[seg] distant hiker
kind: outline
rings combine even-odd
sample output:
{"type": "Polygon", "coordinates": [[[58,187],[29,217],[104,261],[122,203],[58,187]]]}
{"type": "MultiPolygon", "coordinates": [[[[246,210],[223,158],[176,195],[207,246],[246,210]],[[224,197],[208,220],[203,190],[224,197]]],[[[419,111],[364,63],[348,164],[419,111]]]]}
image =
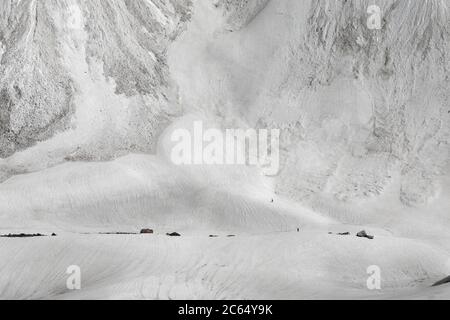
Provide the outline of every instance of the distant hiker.
{"type": "Polygon", "coordinates": [[[300,232],[300,228],[297,228],[297,232],[300,232]]]}

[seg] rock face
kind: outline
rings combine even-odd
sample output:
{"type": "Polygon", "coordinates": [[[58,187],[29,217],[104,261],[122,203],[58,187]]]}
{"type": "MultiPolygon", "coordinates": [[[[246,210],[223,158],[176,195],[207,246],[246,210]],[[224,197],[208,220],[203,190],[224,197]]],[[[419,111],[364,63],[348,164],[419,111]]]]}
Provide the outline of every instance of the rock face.
{"type": "Polygon", "coordinates": [[[246,26],[266,7],[270,0],[215,0],[215,5],[216,7],[224,10],[224,14],[226,17],[226,29],[230,31],[238,31],[242,28],[246,26]]]}
{"type": "Polygon", "coordinates": [[[67,126],[68,117],[71,111],[71,98],[74,93],[74,87],[68,70],[59,62],[58,42],[54,20],[48,15],[48,10],[54,10],[53,5],[48,2],[42,3],[38,1],[7,1],[0,3],[0,45],[2,49],[0,64],[0,156],[5,157],[36,142],[50,137],[57,129],[61,130],[67,126]]]}
{"type": "Polygon", "coordinates": [[[367,26],[367,11],[370,1],[312,1],[306,37],[287,53],[287,65],[285,75],[278,85],[282,89],[277,97],[290,96],[289,103],[298,107],[298,119],[291,121],[287,128],[291,132],[285,136],[293,144],[287,145],[286,166],[279,183],[280,190],[295,197],[317,202],[316,194],[327,193],[344,202],[380,196],[392,183],[399,183],[399,197],[403,203],[411,206],[429,203],[439,192],[438,177],[449,172],[449,118],[446,114],[449,102],[449,30],[448,1],[417,2],[401,1],[383,1],[381,5],[381,30],[370,30],[367,26]],[[318,97],[327,97],[317,103],[318,97]],[[305,98],[313,103],[305,104],[305,98]]]}
{"type": "MultiPolygon", "coordinates": [[[[0,112],[0,157],[5,158],[43,141],[55,141],[43,148],[54,154],[48,160],[51,166],[64,160],[83,160],[110,159],[118,154],[133,151],[151,151],[158,133],[179,109],[172,102],[176,99],[170,82],[165,54],[169,45],[182,29],[190,14],[191,1],[136,1],[124,0],[102,1],[78,1],[74,0],[46,1],[27,0],[21,1],[7,0],[0,3],[0,112]]],[[[23,169],[11,168],[12,172],[26,169],[34,165],[27,163],[23,169]]]]}
{"type": "MultiPolygon", "coordinates": [[[[186,43],[183,49],[196,51],[194,57],[204,57],[205,62],[200,61],[188,71],[198,75],[196,84],[180,83],[180,93],[185,103],[218,116],[225,125],[233,126],[244,122],[244,127],[277,128],[282,129],[282,170],[275,180],[277,192],[310,205],[316,209],[351,217],[358,214],[346,209],[353,204],[390,195],[403,204],[412,207],[430,204],[444,192],[448,195],[448,187],[441,181],[449,172],[449,158],[450,119],[448,112],[450,86],[449,77],[449,66],[450,27],[447,1],[418,2],[402,1],[384,1],[380,4],[380,29],[369,29],[367,8],[373,3],[369,1],[324,1],[270,1],[250,20],[240,20],[235,16],[235,21],[249,21],[235,28],[230,27],[233,1],[218,1],[218,8],[225,8],[223,25],[217,26],[213,37],[208,38],[207,49],[202,50],[186,43]],[[236,32],[218,34],[223,29],[236,32]],[[209,74],[202,84],[202,74],[209,74]]],[[[192,26],[185,35],[192,43],[200,32],[192,26]]]]}
{"type": "Polygon", "coordinates": [[[376,31],[367,27],[369,1],[221,0],[113,0],[109,1],[53,0],[5,0],[0,2],[0,182],[14,175],[42,170],[69,161],[105,161],[131,153],[153,153],[160,134],[178,116],[197,111],[212,117],[224,126],[281,128],[281,172],[274,180],[276,192],[323,211],[331,205],[338,214],[346,215],[346,205],[392,194],[406,206],[420,206],[430,204],[448,189],[441,181],[449,172],[450,117],[449,112],[450,26],[447,0],[421,1],[392,0],[380,2],[381,28],[376,31]]]}

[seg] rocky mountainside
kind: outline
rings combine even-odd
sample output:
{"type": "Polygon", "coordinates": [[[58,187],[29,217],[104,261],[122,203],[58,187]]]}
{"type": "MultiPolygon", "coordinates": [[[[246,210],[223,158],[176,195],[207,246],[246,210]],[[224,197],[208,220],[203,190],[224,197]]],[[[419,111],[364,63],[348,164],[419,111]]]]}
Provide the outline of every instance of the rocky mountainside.
{"type": "MultiPolygon", "coordinates": [[[[178,79],[182,101],[191,108],[214,114],[227,126],[235,126],[282,129],[283,170],[275,180],[276,192],[307,203],[320,210],[330,206],[337,216],[346,215],[348,203],[355,204],[388,195],[408,206],[423,206],[450,192],[443,177],[449,174],[450,117],[449,112],[449,72],[450,20],[447,1],[414,2],[410,1],[273,1],[266,3],[255,1],[236,1],[259,14],[241,19],[229,9],[234,2],[223,5],[228,11],[216,15],[213,22],[190,26],[172,51],[171,73],[178,79]],[[380,30],[368,28],[369,6],[375,4],[380,8],[380,30]],[[188,67],[177,59],[179,52],[187,52],[184,57],[191,63],[188,67]],[[256,4],[265,5],[262,11],[256,4]],[[188,78],[194,74],[194,83],[188,78]],[[345,209],[338,209],[343,202],[345,209]]],[[[211,9],[205,16],[215,16],[211,9]]]]}
{"type": "Polygon", "coordinates": [[[110,160],[133,152],[154,153],[158,138],[164,129],[179,116],[200,112],[216,119],[225,126],[282,128],[282,171],[275,181],[275,191],[318,208],[379,197],[389,190],[406,205],[414,206],[426,204],[449,191],[440,178],[449,173],[449,78],[450,26],[447,0],[420,1],[390,0],[373,2],[381,8],[381,30],[372,30],[367,27],[367,9],[372,2],[364,0],[330,2],[326,0],[303,1],[235,0],[217,0],[193,2],[189,0],[38,1],[34,0],[4,0],[0,5],[0,179],[4,181],[14,175],[41,170],[69,161],[110,160]]]}
{"type": "MultiPolygon", "coordinates": [[[[41,145],[44,150],[52,153],[41,167],[60,163],[62,159],[79,160],[110,159],[121,153],[135,151],[151,151],[158,134],[171,117],[179,112],[167,65],[166,54],[169,45],[181,31],[190,14],[191,1],[45,1],[27,0],[21,1],[7,0],[0,3],[0,41],[2,49],[0,71],[0,99],[1,103],[0,132],[0,156],[6,159],[16,153],[41,145]],[[47,146],[43,145],[45,141],[53,141],[47,146]]],[[[3,169],[15,173],[28,170],[34,160],[29,159],[22,169],[16,166],[14,161],[3,169]]]]}

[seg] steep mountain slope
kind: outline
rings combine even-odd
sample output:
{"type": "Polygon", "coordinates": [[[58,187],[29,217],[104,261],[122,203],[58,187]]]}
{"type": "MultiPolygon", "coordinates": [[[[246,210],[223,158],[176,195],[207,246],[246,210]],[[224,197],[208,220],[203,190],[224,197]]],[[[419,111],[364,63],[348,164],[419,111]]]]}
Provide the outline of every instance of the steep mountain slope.
{"type": "Polygon", "coordinates": [[[448,114],[449,70],[449,19],[446,1],[419,2],[387,1],[380,3],[383,19],[382,30],[371,30],[366,27],[368,1],[341,2],[315,1],[311,2],[223,1],[197,3],[198,13],[189,25],[191,5],[189,1],[169,2],[134,1],[90,2],[64,1],[41,3],[33,1],[5,1],[2,10],[1,110],[1,151],[4,159],[0,165],[3,180],[13,174],[38,170],[69,160],[106,160],[135,151],[154,152],[156,139],[175,116],[195,110],[221,118],[225,126],[281,128],[284,167],[277,182],[278,192],[315,205],[329,196],[340,201],[362,200],[379,195],[392,184],[399,182],[398,198],[406,205],[423,205],[437,198],[444,188],[438,177],[449,172],[449,118],[448,114]],[[179,41],[170,44],[186,28],[179,41]],[[167,59],[171,59],[170,74],[167,59]]]}
{"type": "Polygon", "coordinates": [[[283,128],[284,167],[277,182],[279,192],[318,207],[330,197],[338,202],[364,201],[379,196],[393,184],[398,184],[397,197],[405,204],[411,206],[424,205],[439,197],[442,192],[448,193],[448,187],[440,184],[440,176],[448,174],[449,162],[449,56],[449,16],[446,1],[415,2],[407,1],[380,1],[382,24],[381,30],[370,30],[367,25],[369,1],[313,1],[307,2],[277,1],[268,3],[263,11],[239,32],[228,32],[228,19],[207,6],[198,5],[204,13],[197,18],[208,23],[193,23],[176,44],[172,56],[171,71],[179,80],[183,102],[191,108],[200,109],[223,118],[226,124],[268,128],[283,128]],[[177,59],[180,52],[188,52],[189,65],[177,59]],[[190,81],[190,74],[195,75],[196,82],[190,81]]]}
{"type": "Polygon", "coordinates": [[[189,17],[189,1],[76,1],[72,0],[42,2],[33,0],[15,1],[2,1],[0,13],[0,38],[3,49],[0,67],[1,116],[0,121],[0,154],[4,159],[24,149],[23,155],[1,166],[4,179],[12,174],[35,170],[62,162],[65,158],[71,160],[86,160],[109,159],[131,151],[152,151],[158,135],[173,115],[179,113],[169,75],[165,55],[168,46],[182,29],[183,24],[189,17]]]}

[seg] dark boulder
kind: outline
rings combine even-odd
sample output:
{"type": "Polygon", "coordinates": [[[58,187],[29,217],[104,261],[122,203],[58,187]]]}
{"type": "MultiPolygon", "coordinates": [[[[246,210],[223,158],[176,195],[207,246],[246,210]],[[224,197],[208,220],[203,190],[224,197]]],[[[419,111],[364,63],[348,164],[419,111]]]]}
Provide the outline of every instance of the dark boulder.
{"type": "Polygon", "coordinates": [[[166,235],[172,237],[180,237],[181,235],[179,233],[175,232],[171,233],[167,233],[166,235]]]}
{"type": "Polygon", "coordinates": [[[449,284],[450,282],[450,276],[447,277],[439,281],[432,285],[433,287],[440,286],[445,284],[449,284]]]}
{"type": "Polygon", "coordinates": [[[361,230],[358,234],[357,232],[357,237],[370,239],[370,240],[374,239],[374,236],[368,235],[364,229],[362,232],[361,230]]]}

